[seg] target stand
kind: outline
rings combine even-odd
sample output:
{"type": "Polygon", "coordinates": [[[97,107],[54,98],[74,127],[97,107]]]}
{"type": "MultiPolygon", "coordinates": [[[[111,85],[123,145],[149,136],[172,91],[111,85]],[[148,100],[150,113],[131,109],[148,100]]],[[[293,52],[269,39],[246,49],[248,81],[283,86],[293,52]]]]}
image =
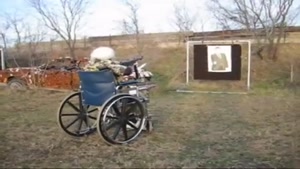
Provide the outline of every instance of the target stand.
{"type": "Polygon", "coordinates": [[[185,89],[178,89],[177,92],[185,92],[192,93],[196,92],[205,93],[217,93],[240,94],[245,94],[249,92],[251,88],[250,78],[251,74],[251,40],[228,40],[206,41],[202,41],[186,40],[186,82],[184,86],[185,89]]]}

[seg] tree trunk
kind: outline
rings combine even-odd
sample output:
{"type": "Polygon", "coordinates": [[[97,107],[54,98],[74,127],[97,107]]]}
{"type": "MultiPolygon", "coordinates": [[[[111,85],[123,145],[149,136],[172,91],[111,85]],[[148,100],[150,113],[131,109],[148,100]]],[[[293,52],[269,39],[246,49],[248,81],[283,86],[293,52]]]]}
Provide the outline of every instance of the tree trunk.
{"type": "Polygon", "coordinates": [[[274,44],[274,39],[270,39],[268,40],[269,42],[268,47],[268,51],[267,53],[270,59],[274,61],[278,60],[277,59],[277,52],[278,44],[274,44]]]}
{"type": "Polygon", "coordinates": [[[6,51],[7,46],[6,37],[4,33],[1,33],[1,36],[3,43],[4,46],[3,46],[6,51]]]}
{"type": "Polygon", "coordinates": [[[70,47],[69,50],[70,57],[73,59],[76,59],[74,47],[70,47]]]}
{"type": "Polygon", "coordinates": [[[271,57],[272,55],[272,60],[275,61],[277,61],[278,57],[277,53],[278,49],[278,45],[279,46],[277,43],[276,45],[272,45],[274,46],[272,50],[272,54],[271,57]]]}
{"type": "Polygon", "coordinates": [[[70,39],[67,43],[67,45],[69,49],[69,54],[72,59],[76,59],[75,52],[75,43],[71,40],[70,39]]]}
{"type": "Polygon", "coordinates": [[[282,31],[283,30],[281,30],[277,38],[276,43],[276,44],[273,43],[272,58],[273,61],[277,61],[278,59],[278,54],[277,56],[279,45],[280,47],[280,42],[283,34],[282,31]]]}
{"type": "Polygon", "coordinates": [[[138,33],[135,35],[136,41],[136,45],[137,53],[140,55],[142,55],[143,48],[142,50],[143,47],[141,43],[139,34],[138,33]]]}

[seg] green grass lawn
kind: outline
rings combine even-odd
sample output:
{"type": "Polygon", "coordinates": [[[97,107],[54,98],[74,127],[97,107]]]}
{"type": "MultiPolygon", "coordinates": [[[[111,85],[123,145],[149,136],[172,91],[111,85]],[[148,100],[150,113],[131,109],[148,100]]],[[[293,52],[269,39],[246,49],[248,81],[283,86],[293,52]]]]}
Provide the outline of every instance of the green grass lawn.
{"type": "Polygon", "coordinates": [[[0,95],[0,116],[1,120],[0,127],[0,160],[1,168],[30,167],[37,167],[41,168],[48,167],[54,168],[59,167],[69,168],[74,167],[103,167],[107,168],[126,167],[145,168],[170,167],[254,167],[300,167],[300,125],[300,112],[299,95],[291,92],[280,93],[265,93],[246,95],[194,94],[182,94],[174,93],[154,95],[151,99],[150,110],[154,117],[154,132],[149,134],[143,134],[132,144],[128,146],[106,146],[97,133],[89,137],[78,139],[72,138],[61,132],[57,124],[56,112],[61,100],[69,93],[39,92],[28,91],[24,92],[9,92],[1,90],[0,95]]]}

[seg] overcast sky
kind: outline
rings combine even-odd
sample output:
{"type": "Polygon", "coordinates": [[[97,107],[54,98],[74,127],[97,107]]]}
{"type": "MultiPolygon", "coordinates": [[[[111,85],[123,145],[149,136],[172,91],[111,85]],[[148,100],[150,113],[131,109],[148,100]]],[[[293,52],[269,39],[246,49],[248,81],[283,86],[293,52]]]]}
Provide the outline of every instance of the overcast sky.
{"type": "MultiPolygon", "coordinates": [[[[172,24],[173,6],[174,2],[184,1],[192,14],[197,14],[197,21],[194,27],[194,31],[200,31],[203,29],[207,31],[213,30],[216,28],[215,24],[211,21],[211,17],[212,18],[206,10],[205,4],[207,0],[138,0],[140,7],[138,15],[140,20],[140,24],[145,33],[168,32],[176,31],[176,28],[172,24]],[[203,21],[205,22],[204,28],[201,27],[203,21]]],[[[121,33],[120,26],[120,22],[128,13],[128,9],[122,2],[122,0],[92,0],[93,4],[89,10],[89,13],[86,17],[85,23],[83,28],[80,32],[81,35],[90,36],[103,36],[119,34],[121,33]]],[[[26,13],[24,14],[29,17],[33,14],[28,6],[25,2],[27,0],[0,0],[0,9],[2,12],[11,13],[17,11],[18,14],[26,13]]]]}
{"type": "MultiPolygon", "coordinates": [[[[139,0],[140,6],[139,13],[140,19],[140,23],[145,33],[158,32],[163,32],[176,31],[175,27],[172,25],[173,9],[173,3],[181,0],[139,0]]],[[[89,18],[95,22],[89,22],[87,29],[93,31],[89,33],[95,34],[112,34],[121,32],[119,27],[118,29],[118,21],[122,20],[128,13],[127,9],[121,2],[121,0],[98,0],[93,10],[93,15],[89,18]]],[[[208,30],[212,29],[210,25],[208,20],[209,16],[206,11],[204,4],[207,0],[185,0],[188,7],[191,11],[192,14],[197,14],[198,18],[197,22],[194,28],[196,30],[201,30],[201,19],[207,19],[207,25],[204,29],[208,30]]]]}
{"type": "MultiPolygon", "coordinates": [[[[185,1],[186,4],[191,13],[197,15],[197,21],[194,27],[193,31],[211,31],[219,29],[215,23],[212,15],[208,10],[207,12],[206,3],[210,0],[136,0],[140,5],[139,14],[138,12],[141,27],[142,27],[145,33],[168,32],[176,31],[176,28],[172,25],[173,9],[173,4],[177,2],[181,2],[185,1]]],[[[80,36],[101,36],[116,35],[121,33],[120,25],[120,21],[126,17],[128,13],[128,9],[121,0],[91,0],[92,2],[91,8],[89,8],[88,13],[84,22],[83,28],[80,32],[80,36]]],[[[0,0],[0,14],[5,12],[10,13],[16,12],[20,15],[26,16],[28,23],[33,22],[32,16],[35,14],[29,7],[25,0],[0,0]]],[[[294,3],[300,4],[300,0],[294,3]]],[[[58,1],[56,0],[46,0],[49,1],[58,1]]]]}

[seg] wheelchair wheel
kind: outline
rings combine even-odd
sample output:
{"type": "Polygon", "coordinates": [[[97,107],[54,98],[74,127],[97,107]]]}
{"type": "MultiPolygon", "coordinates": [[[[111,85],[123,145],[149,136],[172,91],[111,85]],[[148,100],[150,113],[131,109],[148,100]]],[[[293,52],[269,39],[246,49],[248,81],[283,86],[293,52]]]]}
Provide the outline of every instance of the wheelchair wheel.
{"type": "Polygon", "coordinates": [[[102,112],[98,116],[98,122],[97,126],[98,132],[101,135],[105,142],[111,145],[114,144],[126,144],[132,141],[140,134],[142,130],[145,125],[147,116],[144,108],[142,104],[138,98],[130,95],[124,95],[122,96],[117,96],[112,99],[105,105],[102,112]]]}
{"type": "Polygon", "coordinates": [[[97,107],[95,107],[88,105],[84,105],[83,106],[80,92],[76,92],[76,93],[71,94],[64,99],[59,107],[57,115],[58,115],[58,121],[59,125],[63,131],[72,136],[79,137],[92,134],[96,131],[97,115],[99,111],[97,107]]]}

